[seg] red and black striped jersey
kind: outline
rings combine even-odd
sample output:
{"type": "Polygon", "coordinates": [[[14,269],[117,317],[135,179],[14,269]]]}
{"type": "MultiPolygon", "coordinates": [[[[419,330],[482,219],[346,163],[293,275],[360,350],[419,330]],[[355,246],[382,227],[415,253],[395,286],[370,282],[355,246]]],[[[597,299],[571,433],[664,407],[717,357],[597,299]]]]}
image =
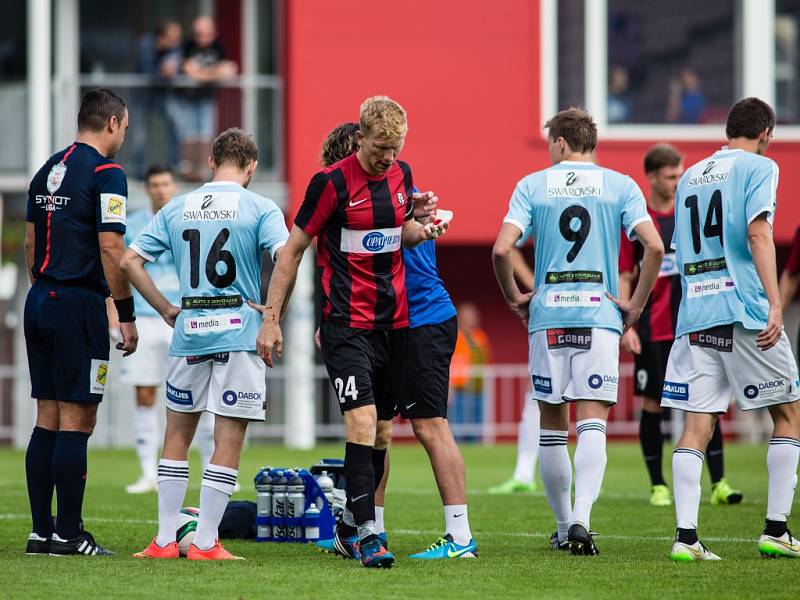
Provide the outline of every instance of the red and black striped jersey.
{"type": "Polygon", "coordinates": [[[100,255],[98,232],[126,233],[127,180],[121,167],[104,156],[91,146],[77,142],[53,155],[34,176],[29,187],[26,220],[34,225],[35,243],[33,270],[34,277],[87,286],[109,295],[100,255]]]}
{"type": "MultiPolygon", "coordinates": [[[[643,342],[670,341],[674,339],[678,312],[682,293],[679,272],[676,264],[674,250],[670,249],[674,228],[674,209],[668,212],[658,212],[648,207],[648,212],[664,243],[665,253],[656,283],[636,327],[639,336],[643,342]]],[[[643,255],[642,243],[629,241],[626,236],[622,236],[619,263],[620,272],[629,272],[640,266],[643,255]]]]}
{"type": "Polygon", "coordinates": [[[410,167],[402,161],[396,161],[384,176],[371,177],[360,164],[355,153],[317,173],[309,183],[304,200],[295,219],[295,224],[310,236],[318,236],[317,261],[322,270],[323,319],[350,327],[365,329],[405,328],[409,325],[408,307],[405,286],[405,270],[402,254],[402,229],[404,222],[413,218],[412,188],[413,184],[410,167]]]}
{"type": "Polygon", "coordinates": [[[788,273],[794,275],[800,273],[800,227],[798,227],[793,238],[789,256],[785,268],[788,273]]]}

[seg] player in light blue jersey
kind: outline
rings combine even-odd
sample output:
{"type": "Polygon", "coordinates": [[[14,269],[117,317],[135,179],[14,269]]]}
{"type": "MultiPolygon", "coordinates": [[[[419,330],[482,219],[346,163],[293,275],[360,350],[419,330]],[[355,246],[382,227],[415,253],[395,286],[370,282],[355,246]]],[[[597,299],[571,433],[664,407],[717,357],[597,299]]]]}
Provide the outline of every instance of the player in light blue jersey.
{"type": "Polygon", "coordinates": [[[660,238],[648,214],[642,193],[631,178],[593,164],[592,156],[597,140],[597,128],[589,114],[573,107],[557,114],[547,124],[550,156],[555,166],[528,175],[518,183],[493,250],[495,273],[508,305],[528,326],[533,395],[539,402],[541,415],[540,460],[543,484],[557,523],[557,538],[552,543],[554,548],[570,549],[573,554],[598,554],[590,533],[590,511],[600,492],[606,463],[605,428],[609,407],[616,402],[618,382],[618,350],[620,334],[637,321],[657,277],[664,249],[660,238]],[[641,276],[630,302],[618,299],[618,258],[621,227],[630,238],[638,237],[644,248],[641,276]],[[533,234],[535,259],[534,292],[521,294],[514,277],[511,255],[515,244],[529,227],[533,234]],[[572,468],[567,450],[569,416],[567,402],[576,402],[578,443],[575,453],[575,500],[571,505],[572,468]]]}
{"type": "MultiPolygon", "coordinates": [[[[134,303],[137,316],[137,328],[140,334],[139,352],[122,359],[121,370],[121,380],[124,385],[135,386],[136,404],[132,422],[136,450],[142,473],[136,482],[126,487],[127,493],[138,494],[156,491],[157,460],[159,441],[158,417],[156,411],[156,388],[166,380],[168,363],[167,356],[173,331],[139,293],[134,290],[134,303]]],[[[170,167],[151,166],[145,177],[145,188],[150,200],[150,206],[130,215],[124,241],[128,247],[154,216],[178,192],[174,177],[170,167]]],[[[172,305],[180,305],[180,292],[178,279],[171,252],[163,252],[156,263],[147,263],[146,267],[156,286],[172,305]]]]}
{"type": "Polygon", "coordinates": [[[710,440],[717,417],[726,411],[732,395],[742,409],[768,408],[775,424],[767,455],[769,478],[766,523],[757,548],[766,556],[800,557],[800,542],[792,536],[786,524],[793,500],[800,445],[799,381],[795,360],[783,326],[772,231],[779,167],[764,155],[772,137],[776,117],[770,105],[756,98],[747,98],[735,104],[728,113],[726,128],[729,145],[689,168],[678,184],[673,241],[682,287],[676,335],[667,366],[661,405],[686,411],[684,431],[673,454],[674,493],[677,517],[677,533],[671,556],[675,560],[719,560],[698,540],[697,527],[703,451],[710,440]]]}
{"type": "Polygon", "coordinates": [[[194,541],[188,553],[188,559],[205,560],[235,559],[216,540],[218,526],[237,479],[240,454],[248,421],[264,421],[266,403],[266,366],[256,353],[256,338],[261,321],[261,314],[247,304],[260,298],[261,255],[266,249],[274,259],[289,235],[281,212],[272,201],[246,190],[257,164],[257,148],[253,140],[240,129],[228,129],[215,140],[209,162],[214,180],[189,193],[175,198],[160,211],[129,248],[123,260],[123,270],[151,306],[175,329],[170,350],[170,366],[166,385],[167,407],[167,428],[158,474],[159,510],[159,534],[144,551],[134,556],[145,558],[174,558],[179,554],[175,538],[177,521],[188,484],[187,452],[202,410],[215,414],[215,451],[203,475],[200,497],[200,516],[194,541]],[[177,265],[181,291],[181,308],[171,304],[158,289],[144,267],[145,261],[152,262],[170,250],[177,265]]]}

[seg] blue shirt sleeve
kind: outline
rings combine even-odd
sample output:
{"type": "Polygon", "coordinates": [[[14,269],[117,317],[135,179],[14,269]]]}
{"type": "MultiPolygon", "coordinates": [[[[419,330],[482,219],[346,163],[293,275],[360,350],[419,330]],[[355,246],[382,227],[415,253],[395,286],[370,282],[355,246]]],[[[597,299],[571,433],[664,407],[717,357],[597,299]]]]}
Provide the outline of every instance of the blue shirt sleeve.
{"type": "Polygon", "coordinates": [[[776,204],[776,193],[779,176],[779,170],[777,164],[773,161],[769,159],[759,162],[753,172],[747,185],[745,196],[745,210],[748,225],[761,214],[766,213],[768,222],[772,225],[776,204]]]}
{"type": "Polygon", "coordinates": [[[101,168],[107,165],[101,165],[100,170],[95,172],[94,185],[94,198],[96,206],[96,222],[98,232],[112,232],[125,233],[127,220],[127,195],[128,191],[126,177],[124,171],[116,165],[106,168],[101,168]]]}
{"type": "Polygon", "coordinates": [[[533,226],[533,218],[530,198],[526,182],[523,178],[517,185],[512,195],[509,205],[509,209],[503,221],[517,227],[523,235],[533,226]]]}
{"type": "Polygon", "coordinates": [[[643,222],[652,221],[647,211],[647,206],[643,195],[637,184],[631,178],[627,177],[627,188],[624,193],[621,210],[622,216],[622,224],[627,236],[631,240],[635,240],[636,236],[634,230],[636,226],[643,222]]]}
{"type": "Polygon", "coordinates": [[[275,260],[275,254],[280,248],[284,246],[289,235],[282,212],[276,206],[272,206],[265,214],[263,214],[259,223],[259,245],[262,251],[268,249],[273,260],[275,260]]]}
{"type": "Polygon", "coordinates": [[[165,217],[166,207],[161,209],[130,245],[130,248],[149,262],[155,263],[162,253],[170,249],[170,240],[165,217]]]}

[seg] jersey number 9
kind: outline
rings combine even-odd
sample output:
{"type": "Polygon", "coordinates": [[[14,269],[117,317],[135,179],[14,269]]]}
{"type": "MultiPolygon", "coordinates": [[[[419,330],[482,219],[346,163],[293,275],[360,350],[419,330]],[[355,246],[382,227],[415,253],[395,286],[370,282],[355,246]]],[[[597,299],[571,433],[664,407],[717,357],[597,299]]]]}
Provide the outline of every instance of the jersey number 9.
{"type": "Polygon", "coordinates": [[[572,263],[575,259],[583,246],[588,236],[591,226],[591,217],[588,211],[583,207],[579,205],[574,205],[566,208],[562,213],[560,217],[559,224],[560,231],[563,237],[568,241],[573,242],[573,245],[568,252],[566,258],[567,262],[572,263]],[[577,230],[572,229],[572,220],[576,218],[579,222],[579,226],[577,230]]]}
{"type": "MultiPolygon", "coordinates": [[[[218,288],[225,288],[231,285],[236,278],[236,265],[234,257],[230,251],[221,249],[230,237],[230,232],[229,228],[223,228],[214,240],[205,261],[205,274],[210,284],[218,288]],[[226,267],[225,273],[221,275],[217,273],[217,265],[221,261],[226,267]]],[[[190,263],[190,284],[193,289],[199,287],[200,233],[199,229],[188,229],[183,231],[182,238],[189,243],[190,263]]]]}

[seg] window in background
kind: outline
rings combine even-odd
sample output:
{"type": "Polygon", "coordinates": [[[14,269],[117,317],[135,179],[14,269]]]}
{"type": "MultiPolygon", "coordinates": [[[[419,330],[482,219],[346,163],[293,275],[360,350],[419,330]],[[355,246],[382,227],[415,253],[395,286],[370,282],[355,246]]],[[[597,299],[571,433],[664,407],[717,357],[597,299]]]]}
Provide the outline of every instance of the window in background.
{"type": "Polygon", "coordinates": [[[27,75],[26,44],[27,40],[26,15],[26,0],[3,0],[3,17],[0,21],[0,129],[3,133],[4,142],[0,147],[0,174],[23,172],[27,171],[27,153],[19,149],[27,148],[27,92],[26,83],[27,75]]]}
{"type": "Polygon", "coordinates": [[[776,0],[775,35],[775,87],[776,110],[779,123],[800,124],[800,0],[776,0]]]}
{"type": "Polygon", "coordinates": [[[737,78],[737,0],[673,0],[667,3],[654,3],[637,0],[608,0],[608,102],[607,111],[609,123],[673,123],[692,124],[724,122],[727,109],[736,98],[737,78]]]}
{"type": "Polygon", "coordinates": [[[584,0],[558,0],[557,5],[557,26],[558,45],[557,68],[558,103],[557,110],[561,110],[574,106],[581,107],[585,106],[584,49],[585,45],[584,24],[585,13],[584,6],[584,0]]]}

